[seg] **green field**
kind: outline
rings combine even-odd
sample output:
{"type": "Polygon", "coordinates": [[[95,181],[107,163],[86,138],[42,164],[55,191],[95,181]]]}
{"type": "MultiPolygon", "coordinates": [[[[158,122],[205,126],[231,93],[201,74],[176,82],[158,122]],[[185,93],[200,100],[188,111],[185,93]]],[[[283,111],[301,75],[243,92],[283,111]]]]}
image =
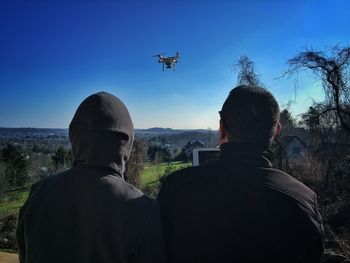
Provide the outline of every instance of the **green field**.
{"type": "Polygon", "coordinates": [[[140,183],[141,187],[154,183],[158,181],[159,177],[163,176],[165,172],[170,171],[174,171],[188,166],[191,164],[188,164],[180,162],[174,162],[170,163],[164,163],[156,165],[146,165],[140,179],[140,183]]]}
{"type": "Polygon", "coordinates": [[[149,196],[155,198],[159,190],[159,179],[163,176],[165,176],[174,171],[177,170],[187,167],[191,165],[190,163],[174,162],[170,163],[164,163],[156,165],[146,165],[143,172],[141,177],[140,178],[139,186],[142,191],[149,196]]]}
{"type": "Polygon", "coordinates": [[[18,212],[20,208],[24,203],[28,196],[29,192],[28,190],[19,190],[21,191],[17,191],[9,193],[4,196],[0,202],[0,220],[3,218],[13,214],[19,213],[18,212]]]}

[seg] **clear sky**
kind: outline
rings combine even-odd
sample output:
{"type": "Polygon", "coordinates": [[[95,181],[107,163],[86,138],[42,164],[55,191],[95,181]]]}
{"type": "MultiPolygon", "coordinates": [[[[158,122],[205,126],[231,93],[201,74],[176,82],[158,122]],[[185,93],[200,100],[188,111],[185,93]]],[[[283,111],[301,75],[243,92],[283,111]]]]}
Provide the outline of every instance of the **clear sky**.
{"type": "Polygon", "coordinates": [[[107,91],[121,98],[128,107],[137,128],[161,127],[180,128],[218,128],[218,111],[236,81],[232,66],[240,55],[247,55],[255,62],[263,82],[282,104],[295,99],[292,109],[294,114],[302,113],[311,103],[310,97],[318,100],[322,99],[321,87],[308,74],[299,76],[300,87],[295,98],[293,81],[288,79],[277,79],[287,67],[286,61],[308,46],[319,49],[338,44],[348,45],[350,34],[350,1],[344,0],[325,1],[321,0],[282,0],[208,1],[192,0],[132,1],[5,1],[0,2],[0,127],[33,127],[66,128],[80,102],[90,94],[100,91],[107,91]],[[161,71],[161,66],[153,55],[163,52],[172,55],[180,51],[180,58],[176,71],[161,71]]]}

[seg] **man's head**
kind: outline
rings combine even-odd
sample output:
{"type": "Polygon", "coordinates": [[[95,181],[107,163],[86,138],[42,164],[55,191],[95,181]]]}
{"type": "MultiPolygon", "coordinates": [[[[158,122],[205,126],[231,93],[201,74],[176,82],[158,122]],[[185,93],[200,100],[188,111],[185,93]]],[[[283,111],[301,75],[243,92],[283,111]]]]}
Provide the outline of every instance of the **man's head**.
{"type": "Polygon", "coordinates": [[[241,85],[231,90],[230,94],[224,103],[221,111],[220,112],[220,140],[221,144],[230,141],[236,141],[260,144],[262,146],[270,146],[274,138],[280,131],[279,117],[280,115],[278,103],[270,92],[262,88],[254,86],[241,85]]]}
{"type": "Polygon", "coordinates": [[[122,176],[124,171],[125,164],[130,154],[134,137],[132,120],[126,107],[120,99],[106,92],[99,92],[88,97],[80,104],[69,126],[69,135],[72,146],[73,160],[73,165],[80,165],[100,167],[110,169],[116,172],[122,176]]]}

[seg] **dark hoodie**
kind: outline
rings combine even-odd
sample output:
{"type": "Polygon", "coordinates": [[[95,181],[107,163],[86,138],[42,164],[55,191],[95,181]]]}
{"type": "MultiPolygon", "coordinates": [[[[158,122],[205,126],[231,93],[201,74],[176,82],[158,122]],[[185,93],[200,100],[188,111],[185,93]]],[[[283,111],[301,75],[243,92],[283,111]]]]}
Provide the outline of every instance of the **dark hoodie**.
{"type": "Polygon", "coordinates": [[[57,262],[163,262],[163,241],[160,225],[159,213],[156,203],[134,187],[124,181],[123,174],[126,162],[130,154],[133,141],[133,125],[128,110],[120,100],[111,94],[100,92],[90,96],[82,102],[74,116],[69,128],[69,135],[72,146],[73,160],[73,168],[65,172],[51,176],[32,186],[28,199],[20,211],[17,234],[20,262],[38,263],[57,262]]]}

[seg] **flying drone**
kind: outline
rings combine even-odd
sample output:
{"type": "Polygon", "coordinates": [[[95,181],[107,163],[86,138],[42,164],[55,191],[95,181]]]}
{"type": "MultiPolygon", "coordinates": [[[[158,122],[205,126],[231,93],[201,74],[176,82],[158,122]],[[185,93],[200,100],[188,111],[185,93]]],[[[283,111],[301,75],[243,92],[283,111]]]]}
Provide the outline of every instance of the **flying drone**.
{"type": "Polygon", "coordinates": [[[168,57],[162,56],[167,53],[164,53],[152,56],[154,57],[158,57],[158,63],[162,63],[162,71],[164,71],[164,66],[168,69],[173,69],[174,72],[175,70],[175,66],[178,61],[178,60],[180,57],[178,52],[176,52],[176,56],[168,57]]]}

